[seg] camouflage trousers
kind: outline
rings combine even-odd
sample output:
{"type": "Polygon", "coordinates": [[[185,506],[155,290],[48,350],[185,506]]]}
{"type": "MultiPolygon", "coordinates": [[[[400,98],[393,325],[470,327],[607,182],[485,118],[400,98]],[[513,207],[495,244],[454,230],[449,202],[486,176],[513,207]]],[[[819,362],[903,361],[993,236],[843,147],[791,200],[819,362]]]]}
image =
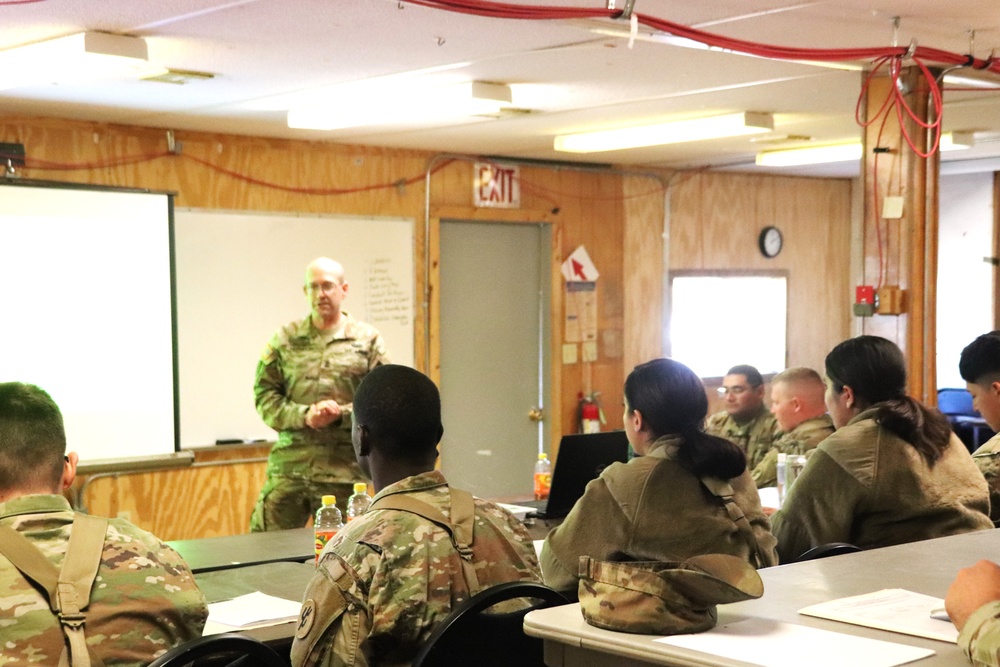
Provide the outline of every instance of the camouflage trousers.
{"type": "Polygon", "coordinates": [[[336,495],[337,504],[346,519],[346,506],[348,498],[353,492],[353,483],[329,482],[273,475],[268,475],[254,508],[250,521],[250,532],[261,532],[305,527],[322,503],[322,495],[336,495]]]}

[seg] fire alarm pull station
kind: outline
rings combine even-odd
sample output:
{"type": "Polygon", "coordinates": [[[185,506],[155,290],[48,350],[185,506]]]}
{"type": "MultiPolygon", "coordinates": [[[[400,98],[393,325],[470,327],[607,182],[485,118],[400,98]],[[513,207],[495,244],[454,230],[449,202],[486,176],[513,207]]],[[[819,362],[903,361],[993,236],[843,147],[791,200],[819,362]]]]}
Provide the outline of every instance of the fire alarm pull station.
{"type": "Polygon", "coordinates": [[[876,297],[874,287],[870,285],[861,285],[856,287],[856,293],[855,302],[853,306],[853,315],[860,317],[870,317],[875,314],[876,306],[876,297]]]}

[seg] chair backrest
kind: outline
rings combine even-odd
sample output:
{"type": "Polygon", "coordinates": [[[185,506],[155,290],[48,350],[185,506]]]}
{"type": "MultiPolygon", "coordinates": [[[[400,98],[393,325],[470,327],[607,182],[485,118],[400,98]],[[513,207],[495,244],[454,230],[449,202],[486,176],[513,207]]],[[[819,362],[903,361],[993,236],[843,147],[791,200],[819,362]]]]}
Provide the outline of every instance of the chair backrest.
{"type": "Polygon", "coordinates": [[[472,665],[479,667],[506,667],[513,664],[525,667],[544,667],[542,640],[525,635],[523,628],[523,618],[530,610],[565,604],[569,601],[559,593],[543,585],[529,582],[508,582],[482,591],[459,605],[437,626],[412,663],[412,667],[444,667],[472,665]],[[489,613],[485,611],[500,602],[520,598],[529,598],[541,601],[516,611],[501,613],[489,613]]]}
{"type": "Polygon", "coordinates": [[[177,646],[150,663],[147,667],[182,667],[198,660],[215,667],[288,667],[288,661],[264,644],[250,637],[234,633],[228,633],[201,637],[177,646]]]}
{"type": "Polygon", "coordinates": [[[840,542],[833,542],[814,547],[808,550],[796,558],[793,562],[800,562],[851,553],[860,552],[860,548],[852,544],[840,542]]]}
{"type": "Polygon", "coordinates": [[[973,406],[973,399],[970,393],[964,388],[945,388],[938,390],[938,408],[941,413],[948,415],[979,416],[973,406]]]}

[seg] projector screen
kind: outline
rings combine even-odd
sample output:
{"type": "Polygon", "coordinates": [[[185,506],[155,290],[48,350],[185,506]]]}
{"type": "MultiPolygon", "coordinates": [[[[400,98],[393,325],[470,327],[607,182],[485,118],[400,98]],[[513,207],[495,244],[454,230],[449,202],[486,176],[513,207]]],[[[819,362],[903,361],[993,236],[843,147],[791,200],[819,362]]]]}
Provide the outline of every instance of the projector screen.
{"type": "Polygon", "coordinates": [[[141,459],[177,451],[173,327],[172,199],[168,194],[80,187],[32,182],[0,183],[0,350],[0,381],[19,381],[37,385],[49,392],[64,414],[69,450],[79,452],[82,461],[141,459]]]}

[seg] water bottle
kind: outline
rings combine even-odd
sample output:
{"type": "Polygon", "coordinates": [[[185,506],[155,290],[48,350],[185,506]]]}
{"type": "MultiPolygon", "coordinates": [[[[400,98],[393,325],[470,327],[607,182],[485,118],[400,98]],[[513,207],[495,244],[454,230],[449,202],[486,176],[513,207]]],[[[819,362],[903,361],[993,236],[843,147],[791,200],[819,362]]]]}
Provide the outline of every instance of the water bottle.
{"type": "Polygon", "coordinates": [[[787,467],[787,456],[784,452],[777,455],[776,474],[776,485],[778,497],[778,506],[780,507],[783,503],[786,491],[787,467]]]}
{"type": "Polygon", "coordinates": [[[367,484],[363,482],[354,483],[353,492],[348,501],[347,518],[348,523],[359,517],[365,513],[372,503],[372,499],[367,492],[367,484]]]}
{"type": "Polygon", "coordinates": [[[547,454],[543,452],[538,454],[538,459],[534,471],[534,494],[535,500],[544,500],[548,499],[551,484],[552,470],[551,462],[547,459],[547,454]]]}
{"type": "Polygon", "coordinates": [[[786,492],[790,488],[801,473],[805,465],[807,460],[805,456],[800,455],[796,456],[790,456],[787,461],[786,486],[786,492]]]}
{"type": "Polygon", "coordinates": [[[319,557],[324,547],[331,538],[343,527],[342,513],[336,506],[336,495],[323,495],[322,500],[322,505],[316,512],[314,523],[316,562],[318,563],[319,557]]]}

